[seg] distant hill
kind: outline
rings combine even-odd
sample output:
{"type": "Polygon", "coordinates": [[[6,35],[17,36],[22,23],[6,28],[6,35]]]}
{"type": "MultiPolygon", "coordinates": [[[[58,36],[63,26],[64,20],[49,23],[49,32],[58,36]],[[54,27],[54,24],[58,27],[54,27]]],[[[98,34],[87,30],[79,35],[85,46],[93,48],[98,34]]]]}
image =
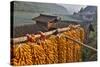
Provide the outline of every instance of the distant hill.
{"type": "Polygon", "coordinates": [[[96,12],[97,11],[97,7],[95,6],[87,6],[87,7],[79,11],[80,13],[83,12],[96,12]]]}
{"type": "Polygon", "coordinates": [[[17,11],[21,11],[32,12],[41,13],[45,13],[58,14],[64,14],[64,15],[68,14],[68,13],[67,9],[62,6],[58,5],[53,3],[54,4],[47,3],[43,3],[29,2],[15,1],[14,2],[14,10],[17,11]]]}

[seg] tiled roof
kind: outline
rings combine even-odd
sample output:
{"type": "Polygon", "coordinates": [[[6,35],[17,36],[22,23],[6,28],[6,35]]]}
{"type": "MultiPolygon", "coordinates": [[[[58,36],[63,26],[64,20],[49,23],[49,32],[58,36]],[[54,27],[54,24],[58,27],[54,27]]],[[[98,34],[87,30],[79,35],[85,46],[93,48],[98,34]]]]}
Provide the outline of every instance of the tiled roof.
{"type": "Polygon", "coordinates": [[[36,21],[47,22],[52,21],[58,18],[57,17],[57,16],[46,15],[40,14],[41,15],[32,19],[36,21]]]}

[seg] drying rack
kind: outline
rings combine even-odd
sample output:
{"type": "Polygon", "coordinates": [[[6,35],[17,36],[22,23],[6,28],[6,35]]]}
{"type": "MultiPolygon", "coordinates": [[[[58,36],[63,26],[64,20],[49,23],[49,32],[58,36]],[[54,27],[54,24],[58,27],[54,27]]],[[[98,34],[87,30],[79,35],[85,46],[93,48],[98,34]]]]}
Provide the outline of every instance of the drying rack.
{"type": "MultiPolygon", "coordinates": [[[[46,36],[51,35],[56,32],[58,32],[58,33],[70,30],[70,27],[65,27],[67,28],[59,28],[51,31],[45,32],[44,33],[46,36]]],[[[97,52],[97,49],[83,43],[70,37],[66,35],[65,37],[83,46],[97,52]]],[[[22,36],[24,37],[13,38],[12,37],[11,42],[15,43],[14,44],[23,42],[27,41],[27,36],[22,36]]],[[[39,34],[35,34],[37,35],[33,35],[37,38],[38,38],[42,36],[39,34]]],[[[78,25],[75,25],[74,28],[80,27],[79,23],[78,25]]]]}

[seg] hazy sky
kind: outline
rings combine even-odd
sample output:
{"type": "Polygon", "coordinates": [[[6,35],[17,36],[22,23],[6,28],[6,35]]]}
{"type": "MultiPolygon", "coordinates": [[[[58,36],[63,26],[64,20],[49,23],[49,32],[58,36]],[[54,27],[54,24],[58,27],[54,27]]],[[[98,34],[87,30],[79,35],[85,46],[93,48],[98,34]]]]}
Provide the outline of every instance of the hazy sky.
{"type": "Polygon", "coordinates": [[[74,13],[72,12],[78,12],[82,7],[85,8],[87,6],[83,5],[71,5],[67,4],[69,5],[63,4],[58,4],[60,5],[66,8],[67,8],[68,12],[72,14],[74,13]]]}

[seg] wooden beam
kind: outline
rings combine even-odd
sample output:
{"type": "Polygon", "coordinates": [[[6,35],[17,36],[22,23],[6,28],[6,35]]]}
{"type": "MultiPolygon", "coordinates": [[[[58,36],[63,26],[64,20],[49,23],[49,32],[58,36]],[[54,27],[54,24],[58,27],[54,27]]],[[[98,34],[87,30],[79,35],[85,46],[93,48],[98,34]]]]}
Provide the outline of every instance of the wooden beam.
{"type": "MultiPolygon", "coordinates": [[[[51,35],[57,31],[58,33],[61,32],[65,31],[70,30],[70,27],[65,27],[67,28],[59,28],[55,30],[49,31],[44,33],[46,36],[51,35]]],[[[13,43],[18,43],[27,41],[27,37],[26,36],[22,36],[24,37],[12,38],[11,41],[13,43]]],[[[75,25],[74,27],[76,28],[80,26],[81,25],[75,25]]],[[[36,37],[40,37],[40,35],[38,34],[36,35],[34,36],[36,37]]]]}

